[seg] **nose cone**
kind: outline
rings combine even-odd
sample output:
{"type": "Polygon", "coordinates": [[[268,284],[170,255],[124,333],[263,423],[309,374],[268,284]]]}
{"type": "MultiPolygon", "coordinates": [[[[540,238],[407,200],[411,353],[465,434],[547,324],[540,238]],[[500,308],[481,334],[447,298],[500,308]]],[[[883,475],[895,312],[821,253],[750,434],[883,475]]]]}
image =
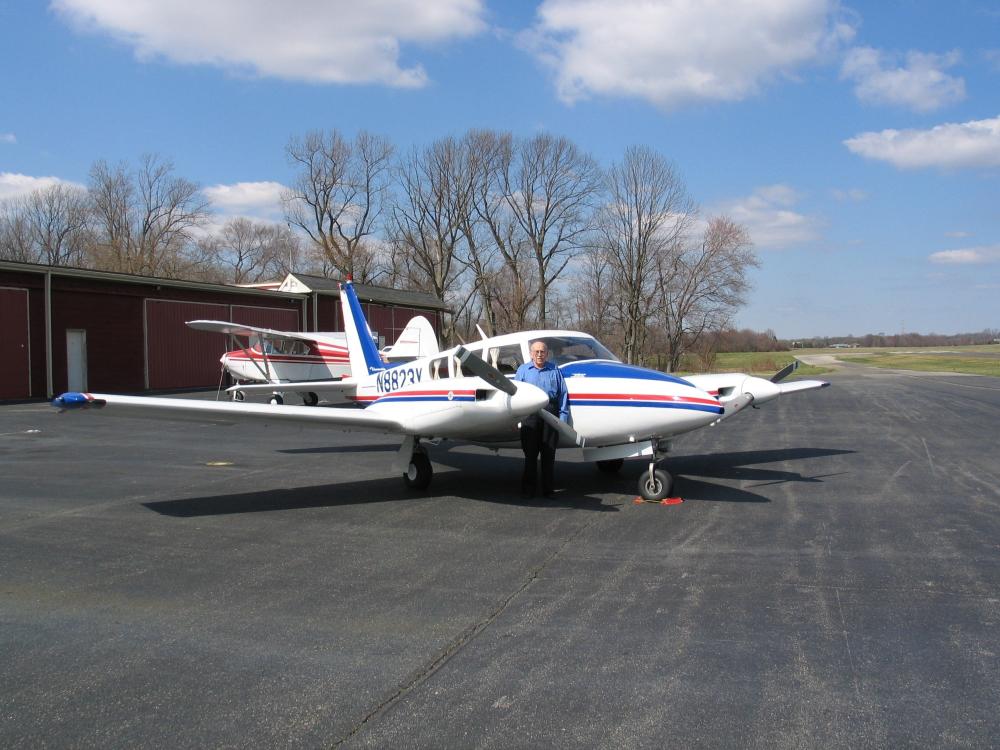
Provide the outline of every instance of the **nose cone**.
{"type": "Polygon", "coordinates": [[[510,408],[513,415],[520,417],[535,413],[549,403],[548,395],[538,387],[524,382],[513,381],[517,391],[510,398],[510,408]]]}

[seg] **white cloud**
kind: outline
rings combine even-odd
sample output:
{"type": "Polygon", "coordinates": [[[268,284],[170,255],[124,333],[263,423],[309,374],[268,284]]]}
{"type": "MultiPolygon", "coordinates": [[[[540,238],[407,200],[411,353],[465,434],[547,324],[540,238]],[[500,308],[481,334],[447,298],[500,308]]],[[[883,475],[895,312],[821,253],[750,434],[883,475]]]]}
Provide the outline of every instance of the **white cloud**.
{"type": "Polygon", "coordinates": [[[792,210],[800,200],[800,195],[789,186],[779,184],[758,188],[749,196],[732,201],[719,207],[718,212],[726,215],[735,221],[746,226],[755,245],[764,249],[782,249],[814,241],[819,237],[820,220],[792,210]]]}
{"type": "Polygon", "coordinates": [[[203,188],[202,192],[218,212],[227,215],[272,220],[282,215],[281,193],[286,189],[281,183],[266,181],[258,182],[242,182],[229,185],[220,184],[203,188]]]}
{"type": "Polygon", "coordinates": [[[835,188],[830,191],[833,198],[839,202],[864,202],[869,196],[868,192],[859,188],[842,189],[835,188]]]}
{"type": "Polygon", "coordinates": [[[962,265],[971,264],[983,264],[1000,262],[1000,245],[992,245],[949,250],[942,251],[931,254],[929,258],[933,263],[962,265]]]}
{"type": "Polygon", "coordinates": [[[929,130],[897,130],[889,129],[878,132],[866,132],[845,141],[845,145],[854,153],[866,158],[886,161],[899,168],[976,168],[1000,166],[1000,117],[991,119],[939,125],[929,130]]]}
{"type": "Polygon", "coordinates": [[[29,194],[35,191],[47,188],[59,184],[83,188],[81,185],[55,177],[35,177],[17,173],[0,172],[0,200],[14,198],[29,194]]]}
{"type": "Polygon", "coordinates": [[[692,101],[734,101],[753,95],[768,81],[792,74],[801,66],[813,62],[853,35],[851,26],[837,18],[837,0],[756,0],[691,2],[687,0],[544,0],[538,8],[536,25],[521,36],[522,44],[555,71],[558,96],[569,103],[592,95],[638,97],[665,109],[692,101]]]}
{"type": "Polygon", "coordinates": [[[842,66],[841,78],[855,81],[855,94],[862,102],[900,106],[919,112],[928,112],[965,99],[965,85],[963,79],[949,75],[943,71],[957,64],[960,60],[960,54],[957,50],[943,55],[910,51],[905,56],[905,65],[899,66],[899,57],[868,47],[860,47],[848,51],[842,66]]]}
{"type": "Polygon", "coordinates": [[[16,144],[17,140],[15,134],[11,133],[0,133],[0,143],[16,144]]]}
{"type": "Polygon", "coordinates": [[[53,0],[52,7],[82,29],[105,31],[133,47],[140,60],[161,56],[181,64],[205,64],[252,71],[258,75],[320,83],[371,83],[414,88],[425,84],[428,76],[421,65],[400,66],[400,45],[407,43],[428,44],[474,35],[485,29],[483,0],[380,0],[376,3],[347,0],[307,0],[293,4],[264,0],[80,0],[53,0]]]}

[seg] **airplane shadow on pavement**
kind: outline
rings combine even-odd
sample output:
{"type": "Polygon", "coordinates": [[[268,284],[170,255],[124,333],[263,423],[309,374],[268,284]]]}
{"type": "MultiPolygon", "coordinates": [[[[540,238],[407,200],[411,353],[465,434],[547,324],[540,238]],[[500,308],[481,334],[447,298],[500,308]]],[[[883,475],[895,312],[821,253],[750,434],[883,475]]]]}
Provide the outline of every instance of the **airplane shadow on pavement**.
{"type": "MultiPolygon", "coordinates": [[[[636,495],[638,475],[645,465],[640,461],[628,462],[618,475],[602,474],[588,463],[556,461],[557,492],[553,498],[523,498],[519,491],[519,480],[523,459],[518,455],[493,455],[433,449],[430,456],[436,465],[451,467],[457,471],[437,471],[430,489],[423,491],[409,490],[395,474],[365,480],[150,502],[143,506],[163,515],[178,517],[194,517],[366,504],[452,497],[514,506],[556,508],[615,513],[636,495]]],[[[855,451],[815,448],[782,449],[668,457],[665,466],[675,476],[675,493],[689,500],[770,503],[769,497],[728,485],[730,481],[755,482],[754,487],[793,482],[814,483],[837,474],[805,476],[798,472],[772,468],[755,468],[759,465],[846,454],[855,451]]],[[[343,449],[315,448],[295,452],[339,452],[343,449]]],[[[394,446],[373,446],[375,449],[395,450],[394,446]]]]}

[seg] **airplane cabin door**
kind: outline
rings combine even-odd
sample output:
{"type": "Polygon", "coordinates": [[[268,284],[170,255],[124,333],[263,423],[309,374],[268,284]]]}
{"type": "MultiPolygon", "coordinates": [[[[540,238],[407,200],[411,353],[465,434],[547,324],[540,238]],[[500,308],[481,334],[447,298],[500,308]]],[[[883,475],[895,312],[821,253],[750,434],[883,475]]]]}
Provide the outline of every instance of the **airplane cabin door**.
{"type": "Polygon", "coordinates": [[[76,329],[67,329],[66,334],[68,391],[84,392],[88,390],[87,381],[87,361],[86,330],[76,329]]]}

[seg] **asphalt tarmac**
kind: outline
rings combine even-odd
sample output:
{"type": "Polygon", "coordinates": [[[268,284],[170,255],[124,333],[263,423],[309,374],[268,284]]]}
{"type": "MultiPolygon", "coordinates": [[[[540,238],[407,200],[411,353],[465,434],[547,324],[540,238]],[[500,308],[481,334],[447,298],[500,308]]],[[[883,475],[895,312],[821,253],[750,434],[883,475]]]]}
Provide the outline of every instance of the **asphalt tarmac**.
{"type": "Polygon", "coordinates": [[[1000,736],[1000,379],[895,373],[853,366],[833,373],[831,389],[795,394],[678,441],[668,463],[683,505],[634,505],[638,463],[611,478],[576,460],[558,461],[556,498],[529,502],[519,496],[520,455],[465,447],[431,449],[436,475],[428,492],[411,493],[387,467],[398,444],[391,439],[272,427],[255,429],[105,418],[93,413],[59,414],[43,403],[0,405],[0,747],[690,748],[996,747],[1000,736]]]}

